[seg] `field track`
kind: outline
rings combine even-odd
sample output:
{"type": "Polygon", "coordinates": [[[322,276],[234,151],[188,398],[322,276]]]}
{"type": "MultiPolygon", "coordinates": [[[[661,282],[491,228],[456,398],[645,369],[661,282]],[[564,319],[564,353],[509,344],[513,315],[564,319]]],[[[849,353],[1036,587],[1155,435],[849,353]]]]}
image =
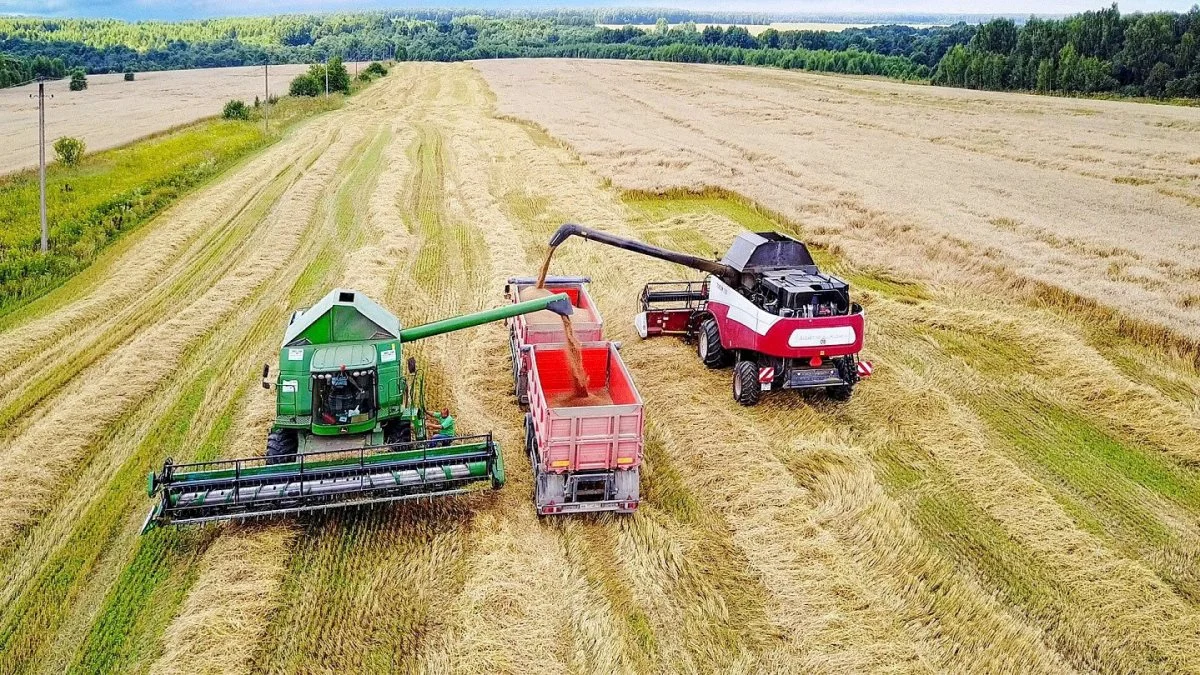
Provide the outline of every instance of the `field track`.
{"type": "MultiPolygon", "coordinates": [[[[498,304],[505,278],[535,271],[552,229],[567,219],[699,254],[722,250],[740,228],[806,228],[806,213],[792,204],[767,204],[793,219],[772,216],[730,193],[654,196],[618,192],[605,162],[501,112],[486,78],[471,64],[404,64],[337,110],[311,120],[114,245],[92,268],[0,324],[0,385],[0,672],[548,672],[1175,672],[1200,670],[1200,378],[1191,356],[1113,331],[1107,317],[955,280],[962,258],[942,257],[926,275],[913,262],[918,243],[907,239],[900,271],[825,249],[819,261],[851,280],[871,318],[867,352],[879,368],[849,404],[779,394],[748,410],[731,401],[728,371],[708,371],[681,341],[638,341],[629,322],[642,283],[691,276],[680,268],[576,241],[560,248],[551,273],[589,273],[610,337],[618,340],[647,405],[648,441],[643,507],[635,517],[538,521],[530,504],[531,475],[521,448],[521,412],[513,401],[504,329],[497,325],[432,339],[413,349],[431,377],[431,399],[453,407],[465,432],[494,431],[504,447],[510,482],[499,492],[452,500],[364,509],[299,520],[137,533],[146,512],[145,473],[172,455],[176,460],[260,454],[275,402],[257,383],[261,363],[274,360],[287,315],[335,286],[352,286],[383,302],[408,325],[498,304]]],[[[820,210],[822,225],[840,216],[820,210]]]]}

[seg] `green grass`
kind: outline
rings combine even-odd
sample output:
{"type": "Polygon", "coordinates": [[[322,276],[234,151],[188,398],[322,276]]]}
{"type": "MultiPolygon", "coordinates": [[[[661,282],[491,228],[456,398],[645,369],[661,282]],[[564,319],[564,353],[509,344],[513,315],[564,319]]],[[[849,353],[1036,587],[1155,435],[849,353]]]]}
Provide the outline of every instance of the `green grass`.
{"type": "Polygon", "coordinates": [[[38,172],[26,171],[0,179],[0,317],[42,295],[88,266],[105,247],[162,211],[191,190],[224,171],[246,155],[278,139],[280,131],[305,117],[341,106],[342,97],[323,99],[284,99],[272,108],[270,133],[265,132],[260,120],[240,121],[209,119],[120,147],[90,155],[76,168],[51,164],[47,171],[47,203],[50,249],[46,255],[38,251],[40,235],[38,172]]]}

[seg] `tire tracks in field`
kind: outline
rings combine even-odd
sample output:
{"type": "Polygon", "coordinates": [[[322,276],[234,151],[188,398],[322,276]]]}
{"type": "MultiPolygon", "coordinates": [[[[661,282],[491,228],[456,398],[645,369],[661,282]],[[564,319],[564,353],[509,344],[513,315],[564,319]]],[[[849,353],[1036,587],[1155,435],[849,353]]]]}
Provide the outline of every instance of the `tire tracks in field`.
{"type": "MultiPolygon", "coordinates": [[[[734,545],[718,545],[724,535],[719,528],[682,528],[675,522],[666,530],[655,526],[635,527],[645,522],[642,513],[631,524],[622,527],[620,552],[634,557],[611,566],[590,557],[578,569],[585,578],[591,577],[610,603],[626,616],[618,633],[629,654],[650,659],[631,658],[630,663],[675,663],[699,669],[723,663],[733,667],[756,662],[756,650],[775,648],[778,632],[763,618],[755,619],[771,602],[754,578],[712,562],[718,569],[699,570],[682,553],[697,548],[682,541],[671,543],[675,537],[699,534],[698,530],[715,539],[707,552],[721,552],[734,561],[745,552],[734,545]],[[645,597],[630,601],[628,587],[637,588],[645,597]],[[740,597],[735,586],[742,581],[740,597]]],[[[625,230],[623,207],[613,197],[596,195],[594,181],[571,166],[571,178],[559,178],[569,160],[543,162],[523,156],[514,161],[539,166],[550,163],[549,174],[524,175],[529,189],[539,193],[531,200],[556,202],[555,208],[589,224],[625,230]]],[[[630,272],[614,266],[604,252],[592,249],[587,263],[580,265],[579,255],[567,247],[556,265],[557,270],[585,271],[594,277],[593,291],[599,298],[612,297],[629,288],[630,272]]],[[[604,527],[588,528],[588,537],[575,536],[575,523],[563,525],[569,547],[582,540],[584,548],[603,551],[610,545],[604,527]]],[[[518,191],[500,177],[499,197],[518,191]]],[[[620,337],[629,331],[615,328],[610,317],[609,336],[620,337]]],[[[537,264],[527,260],[513,272],[526,272],[537,264]]],[[[497,168],[498,174],[516,170],[516,166],[497,168]]],[[[540,225],[532,235],[543,242],[540,225]]],[[[498,143],[476,143],[482,147],[494,148],[498,143]]],[[[651,427],[650,437],[663,433],[651,427]]],[[[540,155],[543,147],[535,143],[534,148],[540,155]]],[[[663,476],[669,473],[670,466],[663,466],[663,476]]],[[[702,489],[698,494],[701,501],[706,499],[702,489]]],[[[479,166],[480,161],[463,165],[479,166]]],[[[646,265],[639,261],[638,272],[646,265]]],[[[707,438],[697,444],[712,443],[707,438]]],[[[643,378],[638,385],[646,389],[643,378]]]]}
{"type": "MultiPolygon", "coordinates": [[[[278,601],[280,609],[267,629],[267,638],[253,658],[257,668],[295,672],[315,667],[337,669],[407,670],[423,642],[440,632],[440,611],[461,588],[475,500],[449,500],[368,507],[312,519],[293,547],[289,571],[278,601]]],[[[347,270],[343,279],[407,319],[422,305],[432,314],[420,290],[402,270],[413,270],[418,252],[429,246],[424,237],[444,236],[452,226],[427,210],[437,208],[443,167],[436,139],[407,129],[408,107],[382,111],[400,118],[388,120],[396,133],[386,149],[386,168],[369,195],[356,200],[358,207],[367,204],[367,238],[354,254],[365,262],[347,270]],[[405,209],[396,207],[404,175],[411,168],[414,172],[405,209]],[[419,218],[437,227],[410,234],[404,220],[417,231],[419,218]]],[[[435,392],[441,388],[441,368],[424,361],[435,392]]],[[[420,81],[423,88],[438,87],[438,82],[419,72],[400,81],[420,81]]],[[[411,89],[404,102],[411,105],[411,89]]]]}
{"type": "MultiPolygon", "coordinates": [[[[5,342],[0,344],[0,358],[23,361],[23,365],[0,375],[0,422],[18,421],[44,398],[58,391],[81,371],[177,306],[199,293],[222,274],[242,252],[254,246],[258,240],[253,227],[300,175],[293,164],[277,170],[265,161],[253,163],[255,169],[271,169],[275,174],[245,195],[238,190],[210,191],[181,203],[162,217],[184,221],[184,227],[157,229],[129,253],[107,263],[106,270],[87,270],[104,279],[85,289],[86,297],[7,333],[5,342]],[[224,214],[218,227],[200,229],[205,217],[213,208],[224,214]],[[173,255],[156,268],[154,253],[173,255]],[[149,295],[141,290],[153,284],[149,295]],[[36,366],[38,377],[30,377],[36,366]]],[[[266,179],[267,171],[247,169],[243,180],[266,179]]],[[[308,155],[318,139],[307,139],[308,155]]],[[[10,435],[19,430],[19,423],[8,429],[10,435]]],[[[305,164],[317,159],[314,153],[305,164]]]]}
{"type": "MultiPolygon", "coordinates": [[[[306,217],[297,218],[306,207],[305,193],[312,194],[334,174],[339,158],[349,154],[351,147],[346,141],[335,142],[339,135],[337,128],[327,123],[316,122],[301,126],[326,144],[325,154],[297,185],[287,201],[275,207],[268,218],[267,236],[263,241],[262,251],[242,256],[241,269],[233,271],[214,285],[209,292],[225,300],[237,298],[243,310],[276,306],[275,314],[284,315],[288,310],[276,300],[279,290],[270,290],[281,281],[289,285],[300,276],[312,257],[303,253],[304,247],[295,248],[305,237],[306,217]],[[238,295],[240,289],[253,289],[249,295],[238,295]]],[[[93,462],[88,472],[101,471],[93,484],[110,486],[106,489],[113,495],[90,505],[86,492],[78,492],[73,502],[80,508],[87,507],[87,515],[78,524],[60,519],[54,524],[61,535],[42,539],[60,540],[65,528],[76,527],[72,536],[84,536],[75,545],[63,544],[72,559],[97,561],[103,550],[94,547],[111,544],[111,534],[100,536],[96,530],[112,532],[119,522],[125,522],[124,534],[115,541],[132,550],[137,525],[141,522],[136,513],[125,519],[120,506],[115,514],[111,502],[115,499],[117,504],[127,504],[136,498],[136,478],[164,454],[161,449],[141,444],[142,449],[130,454],[153,420],[161,418],[177,403],[181,383],[166,388],[147,405],[143,405],[104,449],[113,458],[104,462],[93,462]],[[123,466],[125,478],[113,482],[112,472],[123,466]]],[[[240,364],[232,372],[245,373],[247,354],[238,355],[237,347],[246,336],[245,331],[256,325],[263,311],[234,312],[235,322],[225,322],[218,331],[210,331],[200,343],[184,350],[185,363],[189,353],[204,355],[191,359],[199,365],[204,359],[224,361],[225,365],[240,364]]],[[[89,607],[95,608],[103,596],[106,573],[92,562],[74,572],[77,581],[48,587],[45,592],[80,594],[85,585],[90,585],[97,593],[72,611],[87,613],[89,607]]],[[[232,395],[236,399],[238,390],[227,378],[227,374],[220,369],[215,372],[209,367],[190,370],[197,378],[191,381],[207,387],[206,401],[213,396],[226,400],[232,395]]],[[[220,412],[228,409],[227,403],[202,409],[194,422],[198,431],[214,424],[220,412]]],[[[20,600],[36,602],[43,598],[42,604],[57,607],[61,604],[25,587],[20,600]]],[[[47,617],[39,630],[53,630],[62,619],[60,615],[47,617]]],[[[18,629],[24,644],[29,645],[36,633],[18,629]]],[[[184,310],[188,321],[202,318],[203,313],[184,310]]],[[[260,325],[255,330],[259,340],[270,339],[260,325]]],[[[7,614],[9,624],[15,617],[27,623],[37,618],[23,619],[20,614],[7,614]]],[[[61,563],[49,568],[44,562],[40,573],[44,579],[47,569],[62,569],[61,563]]],[[[26,653],[22,648],[15,652],[18,664],[26,653]]],[[[31,561],[22,556],[23,564],[29,569],[31,561]]],[[[286,144],[281,144],[282,149],[275,154],[286,154],[286,144]]],[[[107,578],[115,578],[115,571],[111,567],[107,578]]],[[[221,450],[214,448],[208,451],[216,454],[221,450]]],[[[184,432],[183,438],[196,438],[184,432]]],[[[15,592],[10,585],[5,591],[15,592]]],[[[237,382],[243,376],[235,375],[237,382]]],[[[306,166],[309,160],[301,159],[306,166]]],[[[116,560],[116,570],[121,560],[116,560]]],[[[174,380],[180,383],[188,380],[174,380]]]]}

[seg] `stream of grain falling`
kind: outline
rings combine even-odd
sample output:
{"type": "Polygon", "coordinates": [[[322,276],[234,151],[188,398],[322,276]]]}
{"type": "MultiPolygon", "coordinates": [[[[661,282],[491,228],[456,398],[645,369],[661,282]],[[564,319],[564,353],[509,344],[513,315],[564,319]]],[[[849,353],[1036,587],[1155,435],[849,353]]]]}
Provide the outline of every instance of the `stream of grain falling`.
{"type": "MultiPolygon", "coordinates": [[[[565,336],[568,368],[571,379],[575,398],[583,399],[588,397],[588,377],[582,362],[582,356],[579,341],[574,332],[570,315],[561,315],[565,336]]],[[[547,251],[540,270],[537,282],[536,289],[541,290],[540,296],[548,293],[545,289],[545,283],[550,263],[556,247],[551,245],[547,251]]]]}

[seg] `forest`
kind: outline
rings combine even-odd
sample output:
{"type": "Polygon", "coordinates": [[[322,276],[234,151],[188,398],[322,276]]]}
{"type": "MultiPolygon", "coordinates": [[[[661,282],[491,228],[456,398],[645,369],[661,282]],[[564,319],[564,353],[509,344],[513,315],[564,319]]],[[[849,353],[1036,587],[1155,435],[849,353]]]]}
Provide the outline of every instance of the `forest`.
{"type": "Polygon", "coordinates": [[[607,28],[598,23],[648,21],[653,10],[459,13],[448,10],[354,13],[219,19],[171,23],[17,18],[0,18],[0,87],[22,82],[37,74],[59,75],[76,66],[95,73],[320,61],[333,54],[348,60],[450,61],[518,57],[575,57],[756,65],[929,81],[934,84],[982,89],[1183,98],[1200,98],[1200,6],[1183,13],[1122,14],[1116,6],[1058,19],[1031,18],[1021,23],[1009,18],[922,28],[890,24],[835,32],[768,29],[754,36],[743,26],[698,26],[696,19],[767,19],[758,15],[715,15],[665,11],[648,27],[607,28]]]}

